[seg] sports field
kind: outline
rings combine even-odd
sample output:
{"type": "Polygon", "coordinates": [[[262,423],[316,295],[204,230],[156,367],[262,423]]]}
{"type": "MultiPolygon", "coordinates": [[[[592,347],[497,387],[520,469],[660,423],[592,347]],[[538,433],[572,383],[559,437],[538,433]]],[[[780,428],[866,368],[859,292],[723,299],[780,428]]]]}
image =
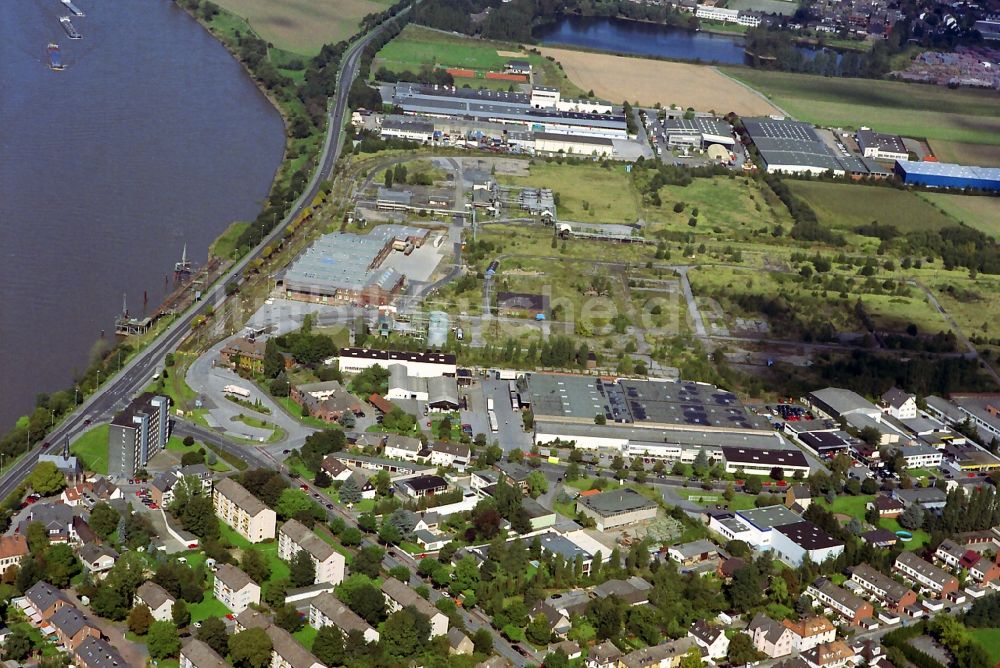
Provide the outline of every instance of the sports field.
{"type": "Polygon", "coordinates": [[[953,218],[995,238],[1000,239],[1000,198],[985,196],[971,196],[936,193],[921,193],[920,196],[938,207],[953,218]]]}
{"type": "Polygon", "coordinates": [[[506,63],[512,59],[529,61],[532,67],[535,84],[558,87],[566,97],[580,96],[585,92],[570,83],[558,65],[540,55],[522,50],[514,44],[469,38],[411,24],[406,26],[402,33],[379,51],[376,57],[374,70],[382,67],[395,72],[406,70],[417,71],[424,67],[457,68],[475,70],[476,76],[466,78],[456,76],[456,85],[468,84],[474,87],[488,87],[506,90],[517,82],[484,79],[486,71],[502,72],[506,63]]]}
{"type": "Polygon", "coordinates": [[[815,211],[821,223],[830,227],[848,230],[877,221],[880,225],[897,227],[900,232],[936,229],[955,224],[955,220],[930,204],[915,193],[887,188],[867,187],[852,184],[788,180],[787,184],[792,192],[810,204],[815,211]]]}
{"type": "Polygon", "coordinates": [[[259,36],[279,48],[308,56],[316,55],[324,44],[338,42],[357,32],[361,20],[365,15],[383,10],[391,4],[389,0],[267,0],[217,0],[218,4],[227,10],[246,19],[259,36]]]}
{"type": "Polygon", "coordinates": [[[597,96],[614,101],[637,101],[644,105],[652,105],[658,102],[665,106],[676,105],[681,108],[692,107],[701,111],[714,110],[721,115],[732,111],[742,115],[766,115],[780,112],[771,104],[759,95],[718,72],[714,67],[553,48],[540,48],[542,54],[553,57],[561,64],[569,79],[584,90],[594,90],[597,96]]]}
{"type": "Polygon", "coordinates": [[[731,67],[723,68],[725,73],[755,88],[795,118],[819,125],[850,128],[866,125],[881,131],[912,137],[953,142],[1000,145],[1000,96],[991,91],[951,90],[943,87],[878,80],[833,78],[731,67]]]}

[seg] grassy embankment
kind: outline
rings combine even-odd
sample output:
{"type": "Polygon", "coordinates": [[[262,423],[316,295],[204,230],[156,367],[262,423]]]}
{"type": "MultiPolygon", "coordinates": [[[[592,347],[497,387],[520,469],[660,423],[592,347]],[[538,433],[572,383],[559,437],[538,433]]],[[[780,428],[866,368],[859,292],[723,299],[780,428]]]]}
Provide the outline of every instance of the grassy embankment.
{"type": "Polygon", "coordinates": [[[995,92],[960,89],[954,90],[936,86],[864,79],[845,79],[730,67],[722,68],[725,73],[753,87],[797,119],[825,126],[852,128],[870,126],[880,131],[929,140],[932,148],[944,141],[948,159],[972,162],[969,158],[981,157],[985,153],[1000,160],[1000,117],[997,113],[999,99],[995,92]]]}

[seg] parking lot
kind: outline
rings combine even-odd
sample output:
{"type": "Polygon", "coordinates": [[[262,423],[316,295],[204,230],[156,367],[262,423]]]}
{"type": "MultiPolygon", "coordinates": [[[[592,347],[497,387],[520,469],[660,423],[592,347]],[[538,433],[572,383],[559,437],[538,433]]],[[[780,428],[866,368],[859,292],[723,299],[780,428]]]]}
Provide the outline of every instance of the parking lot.
{"type": "Polygon", "coordinates": [[[470,425],[473,434],[485,433],[488,443],[496,439],[505,452],[515,449],[530,450],[532,443],[532,434],[523,430],[523,418],[521,412],[513,409],[510,399],[509,388],[509,381],[492,378],[480,377],[469,387],[463,389],[462,393],[468,396],[467,409],[461,411],[462,423],[470,425]],[[488,397],[493,399],[493,409],[497,419],[498,430],[494,434],[488,420],[488,397]]]}

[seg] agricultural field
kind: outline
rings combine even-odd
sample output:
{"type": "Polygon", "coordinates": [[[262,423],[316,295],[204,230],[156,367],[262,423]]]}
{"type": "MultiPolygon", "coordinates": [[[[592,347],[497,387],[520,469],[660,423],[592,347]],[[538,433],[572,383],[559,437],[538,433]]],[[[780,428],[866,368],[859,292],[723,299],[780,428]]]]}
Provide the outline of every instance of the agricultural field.
{"type": "Polygon", "coordinates": [[[980,144],[935,140],[930,143],[933,154],[942,162],[947,162],[988,167],[1000,167],[1000,146],[988,144],[980,144]]]}
{"type": "Polygon", "coordinates": [[[316,55],[324,44],[338,42],[349,37],[358,31],[361,19],[368,14],[381,11],[391,4],[391,0],[284,0],[280,3],[269,0],[218,0],[218,4],[227,10],[245,19],[259,36],[278,48],[306,56],[316,55]]]}
{"type": "Polygon", "coordinates": [[[850,230],[877,221],[879,225],[896,227],[900,232],[934,230],[955,224],[955,220],[941,211],[913,192],[886,188],[867,187],[851,184],[788,180],[787,184],[793,193],[810,204],[816,213],[821,223],[832,228],[850,230]]]}
{"type": "Polygon", "coordinates": [[[879,131],[932,140],[1000,146],[1000,117],[997,113],[998,96],[990,91],[955,90],[934,86],[875,80],[833,78],[732,67],[725,67],[725,73],[763,93],[773,103],[797,119],[824,126],[854,128],[864,125],[879,131]]]}
{"type": "Polygon", "coordinates": [[[513,59],[531,62],[535,84],[558,87],[566,97],[582,96],[585,92],[572,84],[557,64],[541,55],[524,50],[516,45],[469,38],[410,24],[405,27],[402,33],[379,51],[374,62],[373,72],[382,66],[391,71],[417,71],[424,67],[452,68],[473,70],[475,74],[471,77],[456,77],[456,86],[486,87],[506,90],[512,85],[517,86],[518,82],[485,79],[486,71],[503,72],[505,64],[513,59]]]}
{"type": "Polygon", "coordinates": [[[650,106],[659,103],[665,106],[675,105],[681,108],[693,107],[698,110],[714,110],[721,115],[732,111],[740,115],[749,116],[781,113],[776,107],[755,91],[722,74],[714,67],[553,48],[540,48],[543,54],[554,58],[563,68],[571,81],[581,88],[594,91],[597,96],[618,102],[627,100],[650,106]]]}
{"type": "Polygon", "coordinates": [[[918,195],[954,219],[995,238],[1000,239],[1000,198],[987,196],[971,196],[925,192],[918,195]]]}

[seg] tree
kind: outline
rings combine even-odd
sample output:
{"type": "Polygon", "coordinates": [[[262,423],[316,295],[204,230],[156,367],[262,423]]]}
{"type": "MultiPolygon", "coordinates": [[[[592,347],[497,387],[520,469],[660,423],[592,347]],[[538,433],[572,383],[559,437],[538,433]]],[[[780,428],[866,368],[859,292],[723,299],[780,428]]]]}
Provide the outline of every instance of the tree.
{"type": "Polygon", "coordinates": [[[544,657],[543,662],[544,668],[568,668],[568,658],[565,652],[560,648],[553,652],[551,652],[544,657]]]}
{"type": "Polygon", "coordinates": [[[185,600],[181,599],[175,601],[172,607],[172,622],[179,628],[183,628],[189,625],[191,621],[191,615],[189,609],[185,600]]]}
{"type": "Polygon", "coordinates": [[[758,660],[762,657],[761,653],[757,651],[750,636],[744,633],[737,633],[731,638],[727,654],[728,662],[733,665],[747,664],[758,660]]]}
{"type": "Polygon", "coordinates": [[[735,571],[728,592],[733,607],[743,612],[749,611],[759,603],[763,592],[763,588],[755,566],[747,565],[735,571]]]}
{"type": "Polygon", "coordinates": [[[402,535],[398,527],[387,521],[384,521],[379,528],[378,534],[381,541],[387,544],[399,544],[403,539],[402,535]]]}
{"type": "Polygon", "coordinates": [[[702,477],[708,472],[710,466],[707,451],[704,449],[700,449],[692,465],[695,476],[702,477]]]}
{"type": "Polygon", "coordinates": [[[924,510],[919,504],[913,503],[899,516],[898,520],[900,525],[906,529],[913,530],[920,529],[924,522],[924,510]]]}
{"type": "Polygon", "coordinates": [[[345,646],[343,634],[337,626],[323,626],[317,633],[312,645],[312,652],[320,661],[329,666],[338,666],[344,664],[345,654],[345,646]]]}
{"type": "Polygon", "coordinates": [[[528,474],[526,481],[528,488],[528,493],[533,499],[548,491],[548,482],[543,473],[536,470],[528,474]]]}
{"type": "Polygon", "coordinates": [[[493,648],[493,636],[485,627],[481,627],[475,631],[472,637],[475,654],[488,655],[492,654],[493,648]]]}
{"type": "Polygon", "coordinates": [[[366,581],[344,593],[344,601],[352,611],[367,621],[371,625],[376,626],[385,618],[386,612],[385,600],[380,590],[366,581]]]}
{"type": "Polygon", "coordinates": [[[7,638],[3,647],[3,655],[6,660],[22,661],[30,655],[33,647],[33,642],[26,630],[20,627],[16,627],[7,638]]]}
{"type": "Polygon", "coordinates": [[[242,550],[240,565],[241,569],[255,582],[260,586],[271,576],[271,568],[269,562],[256,548],[249,547],[242,550]]]}
{"type": "Polygon", "coordinates": [[[31,474],[28,481],[32,489],[38,494],[42,496],[48,496],[60,492],[66,485],[66,480],[65,476],[56,466],[53,462],[45,461],[37,464],[31,474]]]}
{"type": "Polygon", "coordinates": [[[547,645],[551,637],[551,628],[547,618],[543,615],[539,614],[532,618],[525,630],[526,636],[529,641],[537,645],[547,645]]]}
{"type": "Polygon", "coordinates": [[[862,481],[860,490],[863,494],[868,495],[874,494],[878,492],[878,484],[875,479],[869,477],[862,481]]]}
{"type": "Polygon", "coordinates": [[[71,579],[82,571],[82,563],[68,544],[62,543],[50,547],[45,555],[46,577],[51,584],[58,588],[68,587],[71,579]]]}
{"type": "Polygon", "coordinates": [[[228,652],[228,644],[229,634],[225,624],[219,617],[211,617],[202,621],[201,626],[197,631],[196,635],[197,639],[201,640],[222,656],[225,656],[228,652]]]}
{"type": "Polygon", "coordinates": [[[238,668],[265,668],[270,665],[273,646],[270,638],[262,628],[250,628],[229,637],[228,645],[230,655],[234,665],[238,668]]]}
{"type": "Polygon", "coordinates": [[[158,660],[178,655],[181,645],[180,639],[177,628],[173,623],[164,621],[155,621],[150,625],[146,641],[147,646],[151,657],[158,660]]]}
{"type": "Polygon", "coordinates": [[[315,582],[316,572],[311,556],[304,550],[299,550],[293,557],[289,565],[291,582],[294,587],[302,587],[311,585],[315,582]]]}
{"type": "Polygon", "coordinates": [[[351,564],[351,568],[352,572],[363,574],[373,578],[378,576],[381,569],[381,562],[384,556],[384,550],[376,546],[365,546],[355,556],[351,564]]]}
{"type": "Polygon", "coordinates": [[[285,604],[277,609],[275,616],[275,622],[277,625],[290,633],[294,633],[301,629],[304,625],[304,621],[300,616],[297,609],[292,604],[285,604]]]}
{"type": "Polygon", "coordinates": [[[398,659],[414,656],[426,648],[431,629],[428,617],[416,611],[414,607],[408,606],[389,616],[382,628],[380,642],[388,656],[398,659]]]}
{"type": "Polygon", "coordinates": [[[294,517],[300,512],[312,510],[315,504],[305,492],[299,489],[293,489],[289,488],[282,491],[276,504],[274,509],[278,516],[284,519],[288,519],[294,517]]]}
{"type": "Polygon", "coordinates": [[[699,668],[703,665],[699,647],[693,647],[680,659],[679,668],[699,668]]]}
{"type": "Polygon", "coordinates": [[[100,538],[107,540],[116,529],[120,518],[119,512],[105,502],[101,501],[93,506],[88,522],[90,526],[100,538]]]}
{"type": "Polygon", "coordinates": [[[325,489],[331,487],[332,481],[328,473],[321,467],[317,472],[314,480],[314,484],[321,489],[325,489]]]}
{"type": "Polygon", "coordinates": [[[760,494],[763,488],[762,483],[758,478],[750,478],[745,480],[744,489],[747,494],[754,495],[760,494]]]}
{"type": "Polygon", "coordinates": [[[266,378],[275,378],[285,369],[284,357],[281,352],[275,338],[271,338],[266,341],[263,363],[263,373],[266,378]]]}
{"type": "Polygon", "coordinates": [[[155,621],[148,607],[145,604],[134,607],[130,612],[127,619],[127,625],[130,631],[140,636],[147,635],[151,624],[155,621]]]}
{"type": "Polygon", "coordinates": [[[362,497],[362,492],[355,478],[353,476],[346,479],[341,486],[339,490],[339,498],[344,504],[352,505],[360,501],[362,497]]]}

